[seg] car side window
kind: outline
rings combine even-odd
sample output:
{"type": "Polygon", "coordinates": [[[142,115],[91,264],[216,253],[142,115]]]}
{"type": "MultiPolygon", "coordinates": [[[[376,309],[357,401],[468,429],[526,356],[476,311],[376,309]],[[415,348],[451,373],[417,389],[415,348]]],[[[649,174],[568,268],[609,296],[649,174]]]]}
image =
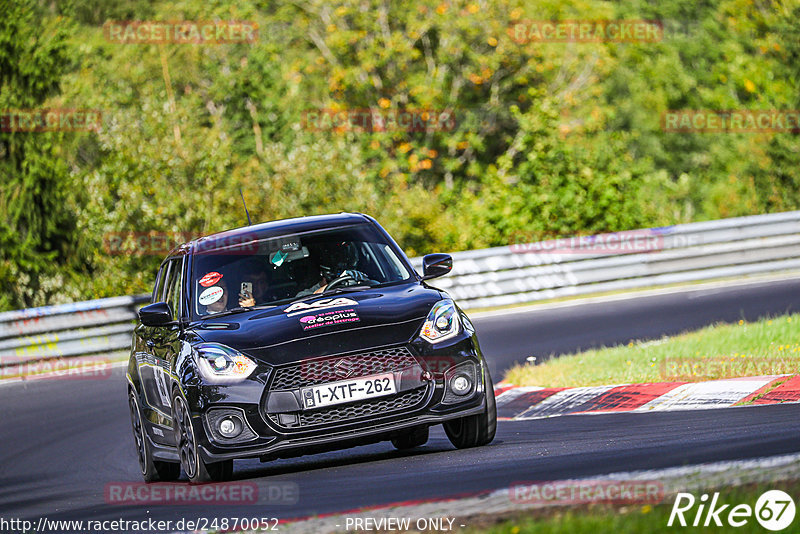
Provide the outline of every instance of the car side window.
{"type": "Polygon", "coordinates": [[[167,274],[168,266],[165,262],[161,267],[157,273],[156,281],[151,298],[151,303],[159,302],[163,300],[162,299],[164,284],[167,274]]]}
{"type": "Polygon", "coordinates": [[[170,305],[173,315],[173,319],[177,320],[180,316],[181,289],[182,287],[182,263],[181,259],[171,260],[166,300],[170,305]]]}
{"type": "Polygon", "coordinates": [[[169,261],[164,264],[164,281],[160,284],[158,300],[162,302],[168,302],[168,294],[175,274],[174,261],[169,261]]]}

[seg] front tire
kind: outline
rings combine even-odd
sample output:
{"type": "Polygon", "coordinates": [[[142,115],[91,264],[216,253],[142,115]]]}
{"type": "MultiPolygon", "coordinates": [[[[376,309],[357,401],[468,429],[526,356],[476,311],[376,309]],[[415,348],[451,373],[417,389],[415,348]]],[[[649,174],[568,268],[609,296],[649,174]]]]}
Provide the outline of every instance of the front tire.
{"type": "Polygon", "coordinates": [[[454,446],[460,449],[486,445],[494,439],[496,432],[497,415],[493,384],[489,373],[488,366],[484,366],[484,378],[485,384],[484,391],[486,399],[486,407],[483,413],[464,417],[443,423],[447,437],[454,446]]]}
{"type": "Polygon", "coordinates": [[[231,478],[233,470],[233,460],[227,460],[210,464],[206,464],[199,455],[197,443],[189,409],[183,397],[176,391],[173,397],[172,409],[176,436],[178,441],[177,445],[180,459],[180,464],[191,483],[220,482],[231,478]]]}
{"type": "Polygon", "coordinates": [[[170,481],[174,481],[178,479],[180,475],[180,464],[172,462],[166,462],[153,460],[152,455],[144,426],[138,401],[133,391],[129,391],[129,406],[132,428],[136,446],[138,459],[141,473],[145,482],[170,481]]]}

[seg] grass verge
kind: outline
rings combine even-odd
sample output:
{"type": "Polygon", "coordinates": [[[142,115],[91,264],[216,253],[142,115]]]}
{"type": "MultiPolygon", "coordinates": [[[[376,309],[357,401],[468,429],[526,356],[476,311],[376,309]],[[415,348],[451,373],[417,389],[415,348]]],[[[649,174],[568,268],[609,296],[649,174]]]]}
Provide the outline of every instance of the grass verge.
{"type": "Polygon", "coordinates": [[[643,342],[632,342],[625,346],[605,348],[562,356],[534,364],[517,364],[506,373],[505,381],[522,386],[570,387],[613,384],[682,381],[691,382],[736,377],[784,374],[797,374],[800,370],[800,313],[750,322],[740,321],[736,324],[720,324],[697,331],[659,340],[643,342]]]}

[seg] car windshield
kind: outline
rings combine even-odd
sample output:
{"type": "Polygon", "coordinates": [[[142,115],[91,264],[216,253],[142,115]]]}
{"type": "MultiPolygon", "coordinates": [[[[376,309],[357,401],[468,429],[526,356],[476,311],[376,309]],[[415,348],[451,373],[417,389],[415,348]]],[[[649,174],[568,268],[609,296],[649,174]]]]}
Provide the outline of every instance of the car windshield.
{"type": "Polygon", "coordinates": [[[195,319],[257,307],[276,305],[296,299],[339,290],[353,290],[408,280],[412,275],[385,238],[369,224],[360,224],[350,226],[260,239],[257,234],[244,237],[237,235],[237,244],[220,246],[225,238],[211,238],[212,246],[202,241],[197,245],[192,268],[192,308],[195,319]]]}

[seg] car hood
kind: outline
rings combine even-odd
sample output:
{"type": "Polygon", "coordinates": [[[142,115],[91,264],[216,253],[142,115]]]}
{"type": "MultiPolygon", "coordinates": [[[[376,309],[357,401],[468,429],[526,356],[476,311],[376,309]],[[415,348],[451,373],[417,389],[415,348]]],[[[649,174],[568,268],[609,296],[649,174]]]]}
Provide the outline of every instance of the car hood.
{"type": "Polygon", "coordinates": [[[210,319],[194,324],[192,328],[203,341],[222,343],[271,365],[279,365],[310,358],[319,357],[408,342],[415,337],[432,306],[444,296],[437,290],[416,282],[412,283],[332,295],[277,307],[210,319]]]}

